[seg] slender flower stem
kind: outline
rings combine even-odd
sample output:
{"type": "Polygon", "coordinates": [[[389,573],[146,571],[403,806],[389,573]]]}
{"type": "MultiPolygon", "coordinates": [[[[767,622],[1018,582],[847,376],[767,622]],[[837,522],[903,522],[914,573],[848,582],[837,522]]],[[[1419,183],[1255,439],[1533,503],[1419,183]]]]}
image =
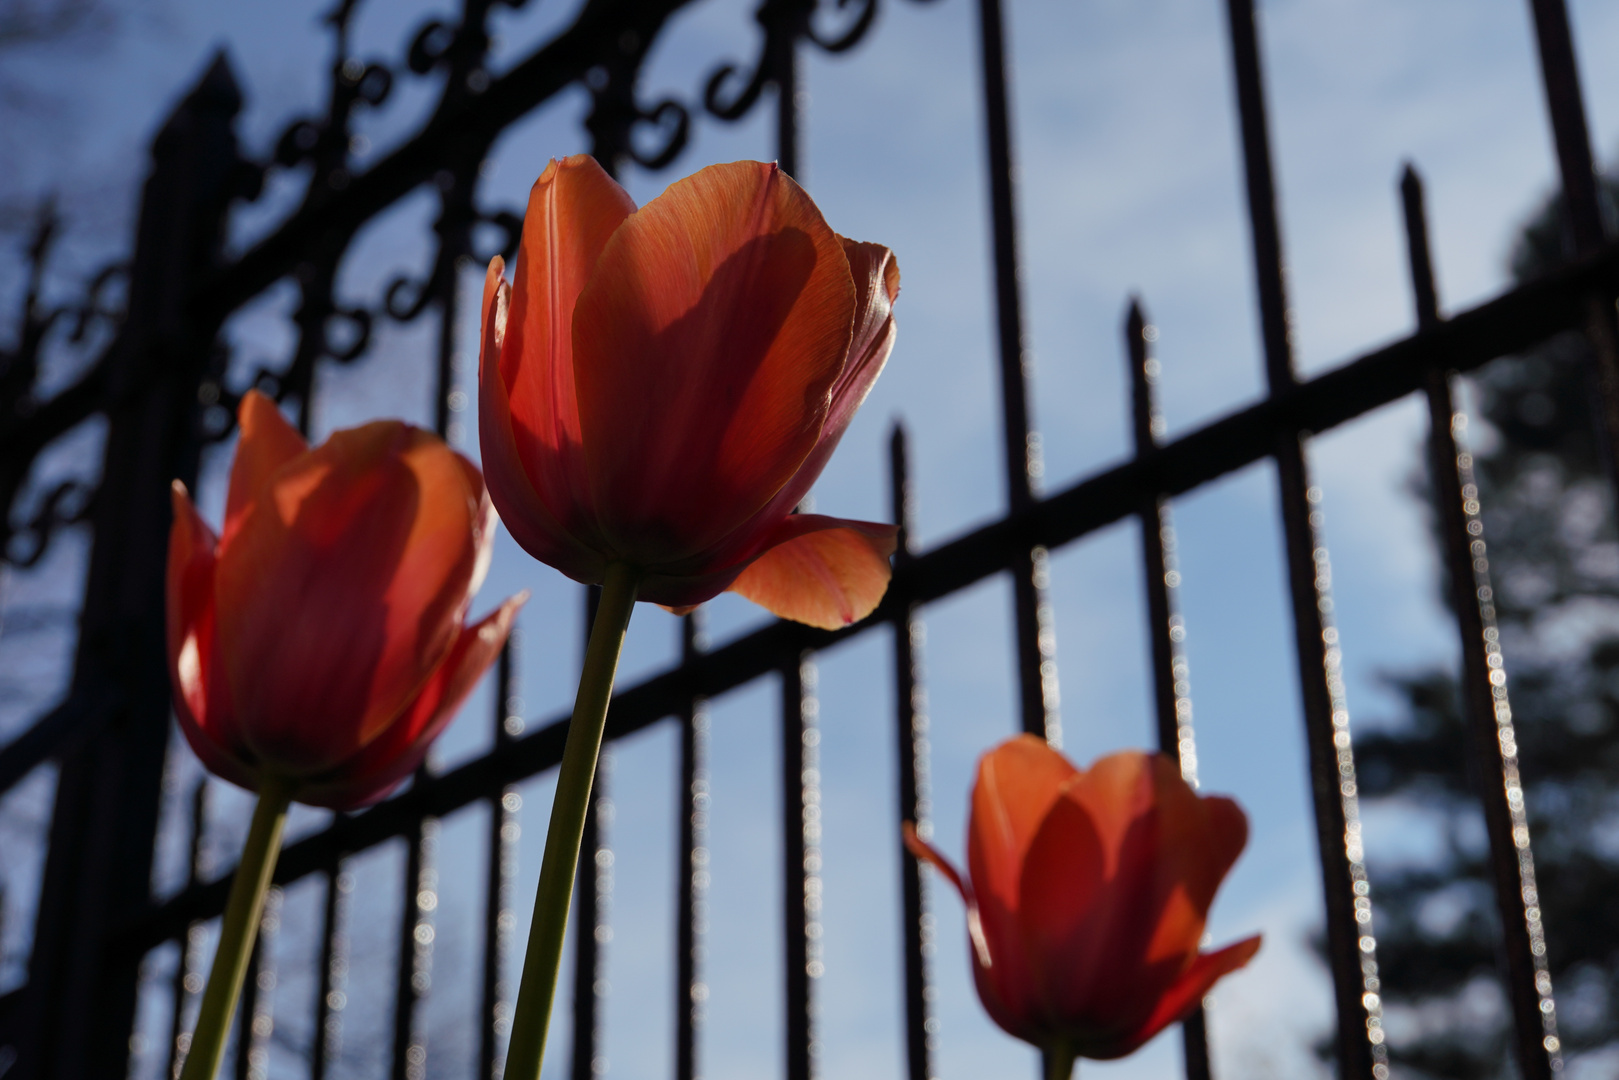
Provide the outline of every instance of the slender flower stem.
{"type": "Polygon", "coordinates": [[[512,1026],[504,1080],[539,1080],[548,1023],[554,997],[583,831],[618,660],[638,589],[637,574],[627,565],[616,563],[608,566],[596,618],[590,635],[578,691],[564,749],[541,868],[536,902],[512,1026]]]}
{"type": "Polygon", "coordinates": [[[1057,1043],[1041,1050],[1045,1080],[1071,1080],[1077,1056],[1061,1043],[1057,1043]]]}
{"type": "Polygon", "coordinates": [[[181,1080],[212,1080],[218,1070],[262,916],[265,899],[280,850],[281,837],[294,787],[285,780],[266,776],[260,780],[259,798],[239,865],[236,869],[224,914],[220,940],[181,1073],[181,1080]]]}

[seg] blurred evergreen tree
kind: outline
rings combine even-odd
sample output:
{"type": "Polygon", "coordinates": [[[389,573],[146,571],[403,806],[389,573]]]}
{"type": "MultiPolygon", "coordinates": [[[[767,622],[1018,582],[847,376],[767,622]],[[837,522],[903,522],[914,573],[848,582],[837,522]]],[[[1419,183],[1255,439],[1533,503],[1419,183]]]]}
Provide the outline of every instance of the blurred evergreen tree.
{"type": "MultiPolygon", "coordinates": [[[[1499,359],[1474,376],[1477,398],[1471,443],[1520,756],[1564,1055],[1571,1058],[1606,1046],[1614,1056],[1608,1075],[1619,1075],[1619,534],[1615,530],[1612,489],[1599,459],[1584,338],[1570,333],[1522,355],[1499,359]]],[[[1510,1015],[1497,971],[1498,927],[1482,816],[1465,766],[1459,691],[1449,668],[1390,677],[1406,708],[1397,722],[1356,741],[1360,790],[1369,810],[1397,811],[1432,826],[1432,857],[1389,859],[1370,868],[1392,1060],[1401,1080],[1502,1080],[1519,1075],[1512,1059],[1510,1015]]],[[[1519,281],[1541,274],[1566,258],[1560,197],[1543,204],[1517,237],[1510,267],[1519,281]]],[[[1603,183],[1610,205],[1619,191],[1617,177],[1603,183]]],[[[1432,506],[1425,476],[1412,487],[1432,506]]]]}

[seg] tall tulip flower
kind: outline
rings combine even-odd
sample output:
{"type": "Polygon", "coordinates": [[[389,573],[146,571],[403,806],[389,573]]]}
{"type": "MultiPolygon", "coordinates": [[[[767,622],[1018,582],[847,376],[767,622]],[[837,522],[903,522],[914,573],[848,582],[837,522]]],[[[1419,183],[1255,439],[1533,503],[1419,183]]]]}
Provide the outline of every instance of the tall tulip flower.
{"type": "Polygon", "coordinates": [[[501,648],[523,597],[514,597],[477,624],[463,622],[489,562],[495,517],[478,470],[431,434],[396,421],[382,421],[338,433],[312,451],[266,396],[249,391],[239,411],[241,437],[230,479],[223,533],[217,537],[176,482],[167,581],[168,648],[176,714],[192,748],[210,770],[260,796],[227,906],[221,942],[185,1065],[185,1080],[211,1079],[217,1067],[276,858],[288,801],[351,810],[379,800],[410,774],[501,648]]]}
{"type": "Polygon", "coordinates": [[[505,1075],[537,1080],[588,797],[620,643],[636,598],[684,611],[729,588],[785,618],[835,629],[869,615],[887,590],[895,527],[794,512],[823,468],[892,350],[899,273],[888,248],[844,239],[830,229],[808,195],[774,165],[748,161],[714,166],[676,183],[641,209],[589,156],[551,162],[532,189],[513,283],[496,258],[486,276],[480,368],[480,439],[492,497],[512,537],[531,554],[576,580],[604,586],[560,772],[505,1075]]]}
{"type": "Polygon", "coordinates": [[[983,1006],[1001,1028],[1043,1050],[1051,1080],[1069,1077],[1075,1058],[1112,1059],[1123,1057],[1193,1010],[1218,979],[1248,963],[1260,946],[1258,935],[1206,955],[1198,951],[1214,892],[1246,844],[1247,823],[1242,810],[1229,798],[1197,796],[1165,755],[1130,751],[1109,755],[1081,771],[1038,738],[1024,734],[1001,745],[981,759],[970,812],[967,880],[907,823],[905,841],[915,855],[937,867],[966,901],[976,984],[983,1006]]]}
{"type": "Polygon", "coordinates": [[[492,261],[486,278],[480,384],[480,438],[492,496],[514,538],[531,554],[581,582],[601,583],[614,562],[634,568],[638,598],[684,609],[731,588],[786,618],[834,629],[868,615],[886,591],[895,527],[792,512],[818,477],[889,356],[895,334],[892,305],[899,292],[899,268],[888,248],[837,237],[801,188],[772,164],[745,162],[714,166],[676,183],[641,210],[590,156],[551,162],[532,190],[513,284],[504,282],[502,260],[492,261]]]}

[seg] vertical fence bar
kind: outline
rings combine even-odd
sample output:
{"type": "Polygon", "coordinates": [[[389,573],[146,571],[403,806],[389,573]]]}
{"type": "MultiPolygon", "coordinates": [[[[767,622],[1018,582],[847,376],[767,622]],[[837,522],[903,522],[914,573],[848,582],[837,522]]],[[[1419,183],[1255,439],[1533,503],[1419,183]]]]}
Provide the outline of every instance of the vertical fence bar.
{"type": "Polygon", "coordinates": [[[434,932],[433,913],[437,905],[436,841],[440,825],[435,818],[426,817],[417,823],[409,838],[397,959],[396,988],[390,1072],[391,1080],[425,1080],[427,1049],[425,1034],[416,1022],[417,1007],[430,989],[434,932]]]}
{"type": "Polygon", "coordinates": [[[310,1080],[324,1080],[332,1063],[341,1052],[342,1016],[345,1007],[348,966],[346,923],[348,900],[353,888],[353,877],[335,862],[326,869],[327,885],[322,920],[318,989],[312,1038],[310,1080]]]}
{"type": "MultiPolygon", "coordinates": [[[[1461,644],[1463,664],[1461,682],[1469,764],[1484,811],[1495,897],[1503,931],[1503,977],[1514,1020],[1516,1059],[1524,1080],[1549,1080],[1562,1064],[1525,808],[1499,636],[1494,624],[1491,586],[1476,484],[1472,483],[1470,455],[1459,455],[1454,432],[1465,420],[1454,409],[1448,372],[1436,367],[1428,369],[1424,383],[1430,418],[1429,463],[1443,540],[1443,552],[1461,644]]],[[[1441,321],[1430,253],[1421,179],[1409,164],[1400,182],[1418,329],[1436,328],[1441,321]]]]}
{"type": "MultiPolygon", "coordinates": [[[[1147,495],[1139,508],[1153,666],[1158,749],[1177,758],[1184,780],[1197,787],[1197,762],[1187,660],[1184,647],[1185,627],[1177,602],[1180,574],[1175,562],[1174,531],[1167,502],[1156,495],[1147,495]]],[[[1138,300],[1132,299],[1127,315],[1125,330],[1131,382],[1136,455],[1144,458],[1155,452],[1164,428],[1153,393],[1160,363],[1152,356],[1151,344],[1157,339],[1157,329],[1150,324],[1138,300]]],[[[1205,1009],[1201,1004],[1181,1024],[1186,1080],[1212,1080],[1205,1009]]]]}
{"type": "Polygon", "coordinates": [[[131,907],[147,903],[171,723],[171,689],[165,676],[164,570],[171,520],[171,484],[176,478],[194,487],[200,458],[198,389],[214,349],[219,312],[196,310],[194,289],[221,265],[227,213],[242,171],[232,123],[243,102],[233,74],[222,55],[170,117],[152,143],[151,170],[143,187],[124,319],[107,356],[103,386],[122,388],[104,400],[105,435],[100,482],[89,513],[94,539],[88,558],[71,690],[95,704],[82,722],[96,734],[61,754],[23,1005],[11,1029],[18,1033],[16,1076],[76,1080],[121,1075],[127,1070],[139,987],[139,958],[105,948],[112,928],[131,907]]]}
{"type": "MultiPolygon", "coordinates": [[[[1028,401],[1028,365],[1022,329],[1003,17],[1000,0],[979,0],[980,36],[991,205],[999,366],[1001,386],[1004,457],[1009,507],[1014,514],[1026,509],[1034,500],[1034,481],[1043,469],[1037,434],[1032,431],[1028,401]]],[[[1044,548],[1032,547],[1013,566],[1015,634],[1022,730],[1041,736],[1060,747],[1061,737],[1053,617],[1045,595],[1049,565],[1044,548]]]]}
{"type": "MultiPolygon", "coordinates": [[[[234,1035],[232,1074],[235,1080],[252,1080],[252,1054],[255,1043],[253,1024],[259,1010],[259,978],[266,945],[264,937],[263,920],[261,915],[261,924],[250,955],[239,998],[234,1035]]],[[[268,915],[270,907],[267,896],[263,914],[268,915]]]]}
{"type": "MultiPolygon", "coordinates": [[[[919,658],[925,631],[913,604],[905,603],[893,622],[899,821],[912,821],[922,837],[931,835],[931,810],[928,781],[928,719],[919,658]]],[[[917,859],[900,843],[904,979],[905,1035],[908,1080],[936,1080],[931,1057],[935,1043],[928,961],[933,949],[933,930],[925,884],[917,859]]],[[[890,443],[892,519],[899,527],[895,564],[902,565],[911,557],[910,541],[914,533],[914,496],[908,466],[908,437],[903,425],[895,423],[890,443]]]]}
{"type": "MultiPolygon", "coordinates": [[[[1529,0],[1536,31],[1541,73],[1559,166],[1569,238],[1575,254],[1585,255],[1603,246],[1606,232],[1579,75],[1565,0],[1529,0]]],[[[1619,335],[1613,303],[1598,293],[1587,298],[1586,334],[1593,351],[1591,377],[1596,393],[1599,442],[1610,481],[1619,491],[1619,335]]]]}
{"type": "Polygon", "coordinates": [[[273,997],[278,978],[274,950],[280,927],[280,915],[283,893],[279,887],[273,887],[267,892],[259,930],[245,982],[236,1038],[235,1074],[239,1080],[268,1080],[269,1049],[274,1031],[273,997]]]}
{"type": "MultiPolygon", "coordinates": [[[[177,1080],[191,1038],[185,1015],[187,1005],[201,991],[203,976],[199,970],[201,924],[191,923],[180,943],[180,951],[172,989],[173,1013],[171,1022],[170,1053],[166,1074],[172,1080],[177,1080]]],[[[205,871],[202,864],[206,822],[208,780],[204,777],[199,779],[193,789],[190,804],[186,888],[194,886],[205,871]]]]}
{"type": "Polygon", "coordinates": [[[610,750],[605,749],[597,764],[581,848],[590,854],[587,862],[582,860],[577,879],[573,1028],[574,1038],[570,1074],[573,1080],[586,1080],[605,1073],[608,1065],[601,1051],[601,1003],[607,984],[603,946],[612,939],[608,911],[611,894],[613,853],[607,838],[613,808],[608,792],[611,767],[610,750]]]}
{"type": "Polygon", "coordinates": [[[782,668],[781,730],[783,869],[783,927],[785,947],[786,1013],[786,1080],[814,1080],[818,1055],[813,984],[822,972],[819,919],[821,894],[819,841],[820,827],[816,669],[808,653],[782,668]]]}
{"type": "MultiPolygon", "coordinates": [[[[1341,677],[1337,630],[1331,625],[1330,572],[1326,548],[1318,539],[1320,491],[1310,484],[1300,432],[1282,432],[1276,451],[1288,571],[1326,915],[1327,949],[1332,969],[1337,1017],[1335,1043],[1338,1071],[1343,1080],[1387,1080],[1388,1070],[1383,1034],[1369,886],[1364,869],[1353,758],[1341,677]]],[[[1253,5],[1253,0],[1227,0],[1261,326],[1269,390],[1274,396],[1295,386],[1282,253],[1253,5]]]]}
{"type": "Polygon", "coordinates": [[[800,61],[798,56],[797,39],[801,28],[795,25],[793,34],[784,35],[774,65],[777,93],[777,157],[780,168],[789,176],[803,184],[800,138],[800,61]]]}
{"type": "MultiPolygon", "coordinates": [[[[482,1080],[499,1080],[504,1071],[503,1037],[509,1035],[511,1002],[504,960],[516,927],[512,907],[520,826],[521,795],[512,787],[505,787],[490,801],[481,992],[480,1000],[478,1077],[482,1080]]],[[[515,628],[503,647],[498,660],[494,720],[495,747],[506,748],[523,730],[515,667],[521,639],[515,628]]]]}
{"type": "MultiPolygon", "coordinates": [[[[603,835],[603,815],[610,807],[607,797],[606,752],[597,762],[582,838],[572,917],[575,955],[570,1080],[591,1080],[600,1062],[599,1043],[599,990],[602,980],[600,948],[607,928],[601,917],[600,903],[603,891],[604,857],[612,859],[603,835]]],[[[595,619],[601,592],[600,586],[586,587],[586,616],[581,657],[595,619]]]]}
{"type": "MultiPolygon", "coordinates": [[[[706,1013],[707,986],[702,980],[702,940],[707,928],[706,895],[709,883],[709,854],[706,844],[710,799],[708,765],[709,717],[705,700],[692,697],[680,717],[680,778],[681,801],[679,819],[681,858],[677,898],[676,1047],[676,1080],[697,1080],[697,1035],[706,1013]]],[[[706,647],[701,607],[681,620],[682,663],[691,664],[706,647]]]]}

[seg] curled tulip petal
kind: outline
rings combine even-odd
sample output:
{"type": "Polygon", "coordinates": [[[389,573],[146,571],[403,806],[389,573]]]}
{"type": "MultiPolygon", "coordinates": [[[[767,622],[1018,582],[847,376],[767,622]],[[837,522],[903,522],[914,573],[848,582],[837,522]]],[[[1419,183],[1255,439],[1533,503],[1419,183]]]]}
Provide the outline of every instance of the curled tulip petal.
{"type": "Polygon", "coordinates": [[[1246,966],[1258,952],[1262,943],[1262,935],[1255,935],[1211,953],[1199,954],[1177,981],[1161,997],[1154,1012],[1139,1029],[1120,1041],[1116,1053],[1088,1055],[1101,1059],[1122,1057],[1132,1052],[1170,1025],[1184,1019],[1202,1000],[1220,978],[1246,966]]]}
{"type": "Polygon", "coordinates": [[[491,496],[516,541],[531,554],[582,583],[601,583],[610,563],[635,571],[640,599],[685,611],[745,579],[741,591],[780,598],[778,615],[836,627],[874,608],[887,584],[881,544],[826,538],[800,545],[786,520],[812,486],[893,348],[898,269],[888,248],[839,238],[806,194],[774,165],[747,161],[711,167],[676,183],[641,209],[592,161],[581,156],[551,163],[533,189],[513,286],[501,282],[502,264],[491,264],[485,290],[480,379],[480,433],[491,496]],[[801,589],[785,579],[790,573],[810,576],[801,589]]]}
{"type": "Polygon", "coordinates": [[[217,539],[177,486],[167,582],[168,646],[177,713],[188,740],[210,770],[250,788],[268,774],[334,807],[382,794],[420,761],[430,740],[493,655],[485,644],[493,625],[503,633],[515,608],[509,604],[471,632],[462,627],[467,607],[488,566],[495,517],[478,470],[430,434],[390,420],[336,433],[322,446],[309,450],[266,397],[249,391],[241,407],[241,438],[228,497],[228,529],[217,539]]]}
{"type": "Polygon", "coordinates": [[[896,547],[897,530],[894,526],[845,521],[813,515],[791,515],[777,531],[789,537],[773,544],[743,571],[729,589],[783,618],[830,630],[840,629],[868,616],[882,600],[892,574],[890,558],[896,547]]]}
{"type": "Polygon", "coordinates": [[[902,825],[902,834],[905,845],[914,857],[931,865],[946,877],[969,905],[974,902],[970,888],[964,881],[954,866],[932,845],[919,837],[914,823],[907,821],[902,825]]]}
{"type": "MultiPolygon", "coordinates": [[[[1084,771],[1076,769],[1042,741],[1026,735],[1008,741],[983,757],[973,795],[969,837],[969,882],[952,876],[968,902],[969,935],[973,945],[975,982],[986,1011],[1004,1030],[1053,1054],[1108,1059],[1124,1056],[1190,1011],[1220,977],[1246,964],[1260,946],[1257,936],[1206,956],[1198,951],[1211,897],[1246,841],[1246,818],[1228,798],[1200,797],[1187,786],[1173,762],[1162,755],[1126,752],[1103,758],[1084,771]]],[[[929,860],[946,867],[943,857],[927,848],[929,860]]]]}

